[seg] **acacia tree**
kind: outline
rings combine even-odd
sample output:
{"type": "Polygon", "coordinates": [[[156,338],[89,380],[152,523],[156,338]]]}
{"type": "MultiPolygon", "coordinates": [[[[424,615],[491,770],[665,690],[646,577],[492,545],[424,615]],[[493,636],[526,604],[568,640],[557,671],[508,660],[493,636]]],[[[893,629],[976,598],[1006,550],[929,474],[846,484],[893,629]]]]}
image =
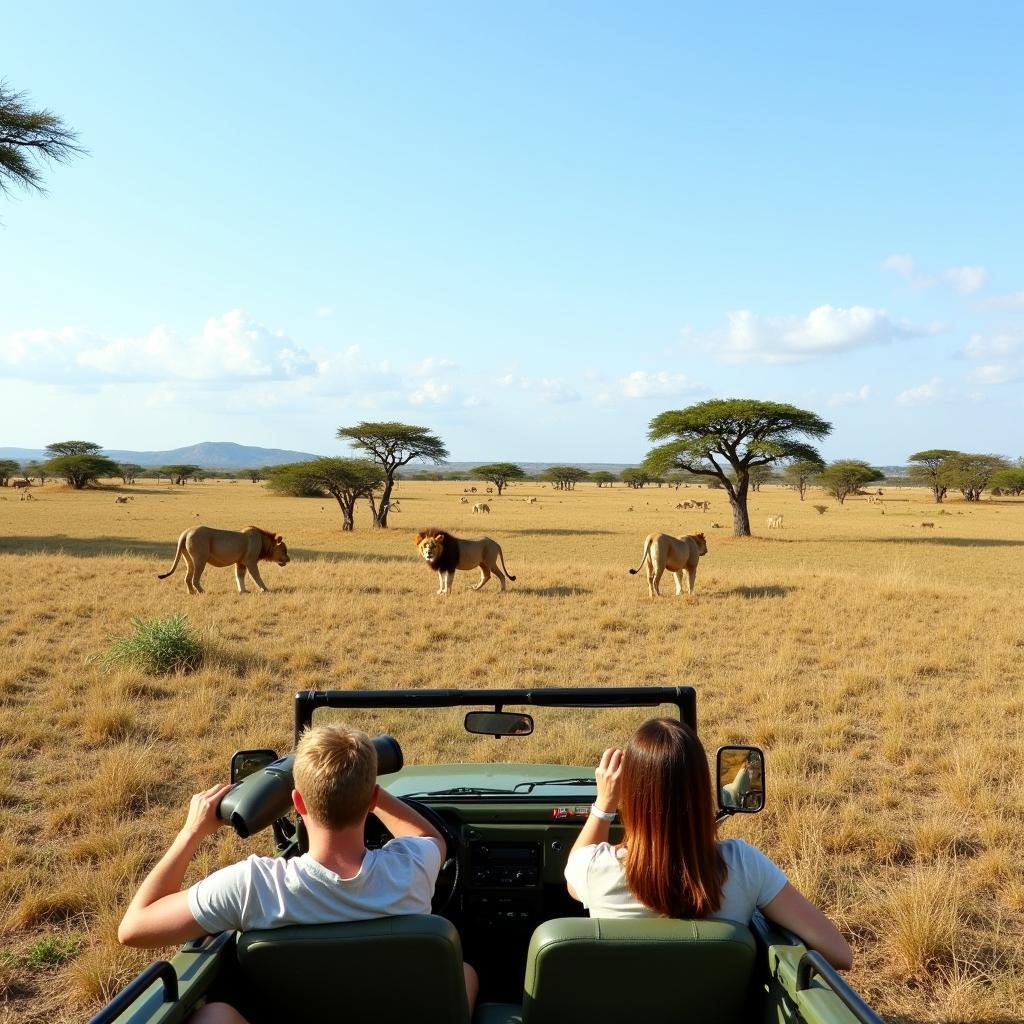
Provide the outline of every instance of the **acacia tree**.
{"type": "Polygon", "coordinates": [[[819,459],[813,460],[795,460],[789,463],[782,472],[783,481],[789,486],[798,491],[801,502],[805,499],[806,492],[811,482],[821,471],[824,467],[823,461],[819,459]]]}
{"type": "Polygon", "coordinates": [[[184,485],[189,478],[196,478],[196,474],[202,471],[200,466],[189,464],[173,464],[160,467],[160,472],[164,475],[168,476],[174,485],[184,485]]]}
{"type": "Polygon", "coordinates": [[[118,467],[114,461],[102,455],[90,455],[82,454],[61,456],[50,460],[45,464],[47,471],[53,475],[61,477],[73,488],[79,490],[84,489],[89,483],[98,482],[101,477],[118,476],[118,467]]]}
{"type": "Polygon", "coordinates": [[[470,472],[471,477],[482,479],[492,483],[497,489],[498,495],[500,495],[510,479],[523,479],[526,475],[525,471],[518,465],[506,462],[501,463],[488,464],[474,468],[470,472]]]}
{"type": "Polygon", "coordinates": [[[1008,468],[1008,461],[1001,456],[991,454],[955,453],[944,460],[938,479],[942,485],[960,490],[967,502],[979,502],[982,493],[989,485],[991,478],[1000,470],[1008,468]]]}
{"type": "Polygon", "coordinates": [[[590,474],[581,468],[569,466],[550,466],[541,475],[541,479],[553,482],[554,489],[571,490],[575,488],[576,483],[588,479],[590,474]]]}
{"type": "Polygon", "coordinates": [[[643,466],[657,476],[677,469],[718,482],[728,494],[733,514],[735,536],[751,536],[747,501],[751,472],[754,468],[788,460],[812,460],[821,458],[815,448],[799,439],[801,435],[815,439],[823,438],[831,432],[831,424],[811,412],[786,404],[754,400],[717,399],[695,404],[682,410],[667,411],[652,419],[648,435],[651,440],[667,442],[649,451],[643,466]]]}
{"type": "Polygon", "coordinates": [[[638,467],[630,467],[621,471],[619,475],[620,480],[629,487],[635,489],[641,489],[652,481],[653,477],[649,472],[642,468],[638,467]]]}
{"type": "Polygon", "coordinates": [[[884,473],[862,460],[838,460],[831,463],[822,470],[818,479],[824,489],[842,505],[848,495],[855,492],[866,484],[884,479],[884,473]]]}
{"type": "Polygon", "coordinates": [[[93,442],[77,441],[72,440],[52,443],[47,445],[45,449],[51,458],[85,455],[102,455],[102,446],[93,442]]]}
{"type": "Polygon", "coordinates": [[[49,163],[65,163],[86,151],[77,143],[78,135],[56,115],[47,109],[35,110],[30,107],[26,93],[17,93],[0,80],[0,194],[9,192],[16,186],[40,193],[44,192],[41,165],[49,163]]]}
{"type": "Polygon", "coordinates": [[[364,421],[353,427],[342,427],[337,429],[337,438],[348,439],[352,447],[367,452],[373,461],[379,464],[384,474],[384,483],[379,505],[374,510],[374,526],[387,529],[391,494],[394,484],[396,470],[415,459],[422,459],[438,465],[448,458],[449,453],[442,440],[426,428],[392,421],[384,422],[368,422],[364,421]]]}
{"type": "Polygon", "coordinates": [[[615,475],[608,471],[604,470],[600,470],[590,473],[590,480],[600,488],[607,484],[610,488],[613,486],[616,479],[615,475]]]}
{"type": "Polygon", "coordinates": [[[947,459],[962,454],[955,450],[933,449],[919,452],[908,457],[908,477],[917,484],[929,487],[932,491],[936,503],[941,503],[945,497],[948,487],[939,477],[947,459]]]}
{"type": "Polygon", "coordinates": [[[0,459],[0,486],[7,487],[10,478],[21,471],[21,467],[18,461],[11,459],[0,459]]]}
{"type": "Polygon", "coordinates": [[[44,485],[46,480],[49,475],[43,464],[36,460],[30,460],[23,469],[26,479],[39,478],[40,485],[44,485]]]}
{"type": "Polygon", "coordinates": [[[1007,493],[1017,496],[1024,492],[1024,467],[1017,466],[997,470],[989,480],[989,488],[994,492],[1007,493]]]}
{"type": "Polygon", "coordinates": [[[766,465],[759,465],[752,468],[749,475],[750,489],[755,492],[759,492],[761,486],[765,483],[771,482],[776,476],[770,466],[766,465]]]}
{"type": "Polygon", "coordinates": [[[354,510],[357,499],[364,498],[368,500],[375,520],[378,512],[374,493],[386,483],[386,474],[382,466],[373,460],[333,457],[277,466],[268,475],[269,484],[275,491],[303,496],[314,494],[329,494],[338,502],[342,515],[342,530],[348,532],[354,530],[354,510]]]}
{"type": "Polygon", "coordinates": [[[118,464],[118,470],[124,484],[128,485],[134,483],[139,474],[143,472],[143,467],[138,464],[123,462],[118,464]]]}

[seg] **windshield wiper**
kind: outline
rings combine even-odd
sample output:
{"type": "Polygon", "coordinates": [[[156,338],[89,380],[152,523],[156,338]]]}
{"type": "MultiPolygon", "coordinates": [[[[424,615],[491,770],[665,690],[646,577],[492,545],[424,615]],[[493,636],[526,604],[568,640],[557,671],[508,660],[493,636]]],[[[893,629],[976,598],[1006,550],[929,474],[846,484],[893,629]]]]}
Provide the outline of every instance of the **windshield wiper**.
{"type": "Polygon", "coordinates": [[[419,798],[435,796],[485,795],[493,795],[497,794],[506,795],[514,794],[515,790],[481,787],[455,787],[447,789],[432,791],[424,791],[402,794],[403,797],[414,798],[419,798]]]}
{"type": "Polygon", "coordinates": [[[596,786],[596,782],[594,778],[578,777],[580,778],[553,779],[523,782],[516,784],[513,791],[520,792],[531,793],[535,787],[550,785],[581,786],[585,785],[592,786],[596,786]]]}

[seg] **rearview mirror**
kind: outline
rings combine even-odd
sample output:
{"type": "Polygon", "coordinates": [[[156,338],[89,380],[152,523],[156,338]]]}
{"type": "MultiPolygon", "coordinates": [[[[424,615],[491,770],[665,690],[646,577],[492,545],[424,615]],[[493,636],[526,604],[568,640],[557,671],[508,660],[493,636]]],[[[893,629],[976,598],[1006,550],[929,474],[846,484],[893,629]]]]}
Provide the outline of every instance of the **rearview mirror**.
{"type": "Polygon", "coordinates": [[[719,809],[726,814],[741,813],[755,813],[763,810],[765,803],[764,754],[759,748],[748,746],[722,746],[717,753],[717,792],[719,809]]]}
{"type": "Polygon", "coordinates": [[[502,712],[499,711],[487,712],[467,712],[464,721],[465,730],[473,734],[492,735],[496,738],[504,736],[524,736],[532,734],[534,725],[533,718],[527,714],[502,712]]]}
{"type": "Polygon", "coordinates": [[[232,755],[230,769],[230,782],[234,784],[263,768],[279,758],[274,750],[267,748],[244,750],[237,751],[232,755]]]}

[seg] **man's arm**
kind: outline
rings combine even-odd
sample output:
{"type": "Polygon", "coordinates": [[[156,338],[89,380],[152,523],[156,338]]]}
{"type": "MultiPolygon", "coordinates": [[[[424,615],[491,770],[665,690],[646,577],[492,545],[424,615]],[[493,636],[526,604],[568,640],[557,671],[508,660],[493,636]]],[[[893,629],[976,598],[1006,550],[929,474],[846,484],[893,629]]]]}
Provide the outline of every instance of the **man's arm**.
{"type": "Polygon", "coordinates": [[[376,804],[371,811],[394,837],[409,836],[419,836],[433,840],[438,845],[443,859],[447,855],[447,844],[440,832],[421,814],[401,800],[391,794],[382,787],[378,786],[376,804]]]}
{"type": "Polygon", "coordinates": [[[223,824],[217,817],[216,811],[220,801],[230,788],[230,784],[220,784],[192,797],[185,825],[175,838],[168,850],[150,872],[131,901],[118,928],[118,939],[122,944],[142,948],[150,948],[179,943],[205,934],[205,930],[195,920],[188,905],[187,894],[181,887],[188,865],[201,842],[223,824]]]}

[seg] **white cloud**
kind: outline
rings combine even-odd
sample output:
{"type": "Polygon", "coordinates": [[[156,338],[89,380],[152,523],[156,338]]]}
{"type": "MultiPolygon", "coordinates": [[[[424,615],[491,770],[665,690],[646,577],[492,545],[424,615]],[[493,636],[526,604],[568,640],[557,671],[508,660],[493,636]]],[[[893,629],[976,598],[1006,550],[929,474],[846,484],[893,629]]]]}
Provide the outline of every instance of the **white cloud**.
{"type": "Polygon", "coordinates": [[[414,405],[437,405],[444,404],[452,397],[453,391],[452,384],[438,382],[434,379],[427,379],[415,390],[410,393],[408,397],[410,402],[414,405]]]}
{"type": "Polygon", "coordinates": [[[943,397],[945,393],[941,378],[935,377],[928,382],[902,392],[896,396],[896,403],[905,406],[912,406],[931,403],[943,397]]]}
{"type": "Polygon", "coordinates": [[[982,288],[988,279],[988,272],[985,267],[967,265],[948,268],[938,273],[927,273],[919,267],[913,257],[906,254],[892,254],[882,261],[882,268],[898,273],[912,288],[925,289],[943,285],[961,294],[973,294],[982,288]]]}
{"type": "Polygon", "coordinates": [[[549,404],[558,404],[577,401],[582,397],[577,391],[560,378],[532,378],[510,373],[498,378],[497,382],[502,388],[518,390],[529,393],[542,402],[549,404]]]}
{"type": "Polygon", "coordinates": [[[458,369],[458,364],[450,359],[435,357],[428,357],[418,362],[410,364],[406,368],[409,376],[426,378],[441,372],[446,372],[458,369]]]}
{"type": "Polygon", "coordinates": [[[987,364],[978,367],[969,373],[967,378],[969,382],[979,385],[1000,385],[1017,381],[1024,375],[1024,370],[1019,366],[1004,364],[987,364]]]}
{"type": "Polygon", "coordinates": [[[623,395],[628,398],[636,399],[657,396],[676,396],[695,389],[695,386],[684,373],[672,373],[668,371],[653,373],[641,370],[636,370],[620,380],[619,384],[623,395]]]}
{"type": "Polygon", "coordinates": [[[0,340],[0,372],[16,378],[55,383],[178,381],[214,385],[236,381],[283,380],[303,378],[318,372],[312,356],[281,332],[274,332],[255,321],[242,310],[236,309],[207,321],[199,333],[182,339],[166,326],[158,326],[140,338],[103,338],[73,327],[54,332],[42,330],[15,333],[0,340]]]}
{"type": "Polygon", "coordinates": [[[978,304],[977,308],[981,310],[1019,310],[1024,309],[1024,290],[999,296],[994,296],[978,304]]]}
{"type": "Polygon", "coordinates": [[[964,354],[971,358],[989,358],[995,356],[1006,356],[1024,350],[1024,333],[1003,332],[988,336],[980,334],[973,335],[964,349],[964,354]]]}
{"type": "Polygon", "coordinates": [[[327,319],[333,317],[336,311],[334,307],[329,305],[323,305],[318,307],[315,315],[321,319],[327,319]]]}
{"type": "Polygon", "coordinates": [[[707,335],[703,340],[724,363],[762,362],[772,364],[791,364],[838,352],[887,343],[896,340],[937,333],[942,329],[937,323],[923,328],[904,321],[894,321],[884,310],[861,306],[845,307],[821,305],[804,316],[790,315],[771,316],[744,310],[729,312],[727,331],[707,335]]]}
{"type": "Polygon", "coordinates": [[[829,400],[830,405],[836,407],[867,401],[871,394],[871,388],[867,385],[863,385],[860,389],[836,393],[832,394],[829,400]]]}

